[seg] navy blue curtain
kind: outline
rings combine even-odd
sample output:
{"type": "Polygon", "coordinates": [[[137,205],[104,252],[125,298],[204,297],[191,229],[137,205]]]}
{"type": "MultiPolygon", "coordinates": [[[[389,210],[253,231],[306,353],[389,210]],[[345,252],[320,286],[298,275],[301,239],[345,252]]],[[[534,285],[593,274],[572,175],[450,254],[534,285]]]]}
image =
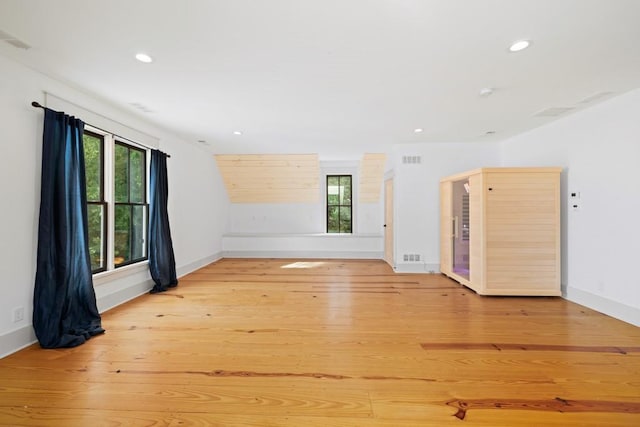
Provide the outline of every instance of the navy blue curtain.
{"type": "Polygon", "coordinates": [[[94,291],[88,245],[88,233],[84,155],[82,138],[84,123],[80,120],[49,109],[45,109],[42,157],[41,197],[38,234],[37,269],[35,278],[33,324],[36,335],[43,348],[73,347],[83,343],[92,336],[103,333],[94,291]]]}
{"type": "Polygon", "coordinates": [[[167,208],[168,202],[167,155],[159,150],[151,150],[150,181],[150,205],[149,228],[149,266],[154,285],[150,292],[155,293],[165,291],[169,288],[177,286],[178,282],[176,273],[175,260],[169,224],[168,212],[167,208]]]}

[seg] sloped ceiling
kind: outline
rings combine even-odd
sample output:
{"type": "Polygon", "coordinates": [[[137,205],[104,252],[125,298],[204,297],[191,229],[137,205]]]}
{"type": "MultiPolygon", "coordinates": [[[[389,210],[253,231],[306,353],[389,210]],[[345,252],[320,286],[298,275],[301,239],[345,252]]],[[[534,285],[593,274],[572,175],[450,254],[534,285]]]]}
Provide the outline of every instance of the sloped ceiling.
{"type": "Polygon", "coordinates": [[[320,170],[318,154],[304,154],[300,155],[282,154],[262,154],[258,155],[216,155],[215,158],[228,194],[231,203],[316,203],[320,201],[320,170]]]}
{"type": "Polygon", "coordinates": [[[213,153],[319,153],[323,156],[386,152],[392,144],[405,142],[496,141],[551,121],[640,86],[640,0],[249,0],[120,0],[98,1],[74,0],[1,0],[0,5],[0,30],[12,40],[0,41],[0,53],[149,120],[194,143],[199,140],[213,153]],[[532,40],[531,48],[517,53],[508,53],[508,45],[518,39],[532,40]],[[143,50],[155,59],[150,65],[137,62],[133,55],[143,50]],[[480,96],[482,88],[493,88],[490,96],[480,96]],[[544,111],[562,111],[552,116],[544,111]],[[20,42],[32,48],[20,49],[20,42]]]}

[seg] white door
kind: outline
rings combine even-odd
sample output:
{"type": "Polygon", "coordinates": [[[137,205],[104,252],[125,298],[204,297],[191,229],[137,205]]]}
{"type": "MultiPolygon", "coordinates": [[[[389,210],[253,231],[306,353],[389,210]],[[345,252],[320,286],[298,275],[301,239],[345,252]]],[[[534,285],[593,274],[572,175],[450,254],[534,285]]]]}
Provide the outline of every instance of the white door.
{"type": "Polygon", "coordinates": [[[393,221],[393,179],[389,179],[385,181],[385,197],[384,220],[385,221],[384,228],[384,259],[390,266],[394,267],[394,255],[393,250],[394,246],[393,221]]]}

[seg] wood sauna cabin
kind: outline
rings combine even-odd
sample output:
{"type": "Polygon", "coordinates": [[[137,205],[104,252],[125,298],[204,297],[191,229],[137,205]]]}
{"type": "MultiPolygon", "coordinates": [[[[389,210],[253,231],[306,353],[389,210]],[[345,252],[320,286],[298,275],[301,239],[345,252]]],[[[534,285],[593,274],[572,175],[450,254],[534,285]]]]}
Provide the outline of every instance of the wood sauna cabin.
{"type": "Polygon", "coordinates": [[[560,175],[563,168],[555,167],[528,168],[481,168],[447,177],[440,180],[440,204],[441,214],[440,237],[441,272],[449,277],[483,295],[561,296],[560,247],[560,175]]]}

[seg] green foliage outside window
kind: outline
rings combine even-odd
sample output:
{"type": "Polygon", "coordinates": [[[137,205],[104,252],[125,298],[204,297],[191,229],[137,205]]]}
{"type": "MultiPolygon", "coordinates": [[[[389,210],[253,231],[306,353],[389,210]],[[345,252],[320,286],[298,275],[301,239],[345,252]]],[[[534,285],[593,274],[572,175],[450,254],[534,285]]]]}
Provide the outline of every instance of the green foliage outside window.
{"type": "Polygon", "coordinates": [[[145,244],[145,227],[147,215],[146,196],[146,158],[144,151],[118,142],[115,146],[114,168],[115,206],[114,219],[115,223],[114,238],[114,262],[117,266],[146,257],[145,244]]]}
{"type": "Polygon", "coordinates": [[[89,249],[92,271],[100,271],[106,269],[106,243],[105,239],[106,223],[105,207],[103,193],[103,153],[104,147],[103,137],[86,131],[83,136],[83,142],[85,162],[85,169],[87,200],[88,227],[89,249]]]}

